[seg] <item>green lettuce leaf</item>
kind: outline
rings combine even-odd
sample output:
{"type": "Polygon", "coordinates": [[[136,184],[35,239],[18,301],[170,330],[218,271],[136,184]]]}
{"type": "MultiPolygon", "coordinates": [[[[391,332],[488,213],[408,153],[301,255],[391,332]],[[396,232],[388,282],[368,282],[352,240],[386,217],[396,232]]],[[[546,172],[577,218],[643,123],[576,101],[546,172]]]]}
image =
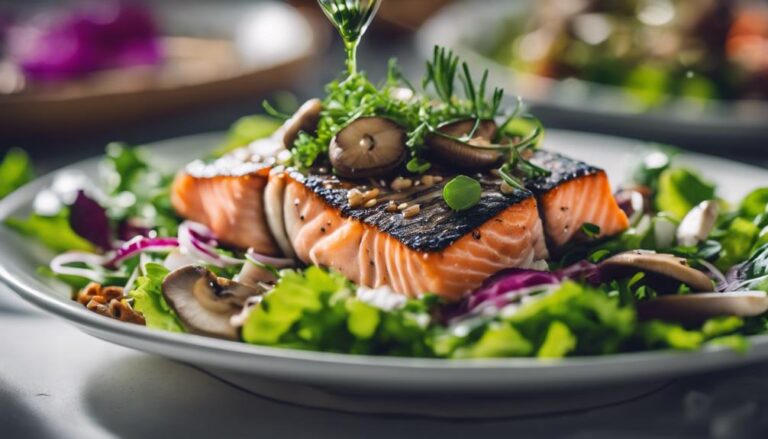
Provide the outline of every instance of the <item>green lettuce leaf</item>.
{"type": "Polygon", "coordinates": [[[703,201],[715,199],[715,186],[704,180],[695,172],[684,168],[673,168],[668,169],[661,173],[658,183],[658,191],[655,198],[656,207],[660,212],[665,212],[675,219],[679,221],[694,207],[703,201]]]}
{"type": "Polygon", "coordinates": [[[723,247],[719,258],[715,264],[722,270],[726,270],[736,264],[748,259],[753,251],[754,245],[758,239],[760,229],[753,222],[740,217],[737,217],[732,221],[719,241],[723,247]]]}
{"type": "Polygon", "coordinates": [[[751,219],[759,215],[767,213],[766,212],[768,204],[768,188],[759,188],[749,193],[742,201],[739,209],[740,213],[743,217],[751,219]]]}
{"type": "Polygon", "coordinates": [[[220,157],[234,150],[247,145],[256,140],[268,137],[274,133],[281,125],[279,121],[271,117],[260,115],[244,116],[237,120],[229,129],[225,143],[212,152],[213,157],[220,157]]]}
{"type": "Polygon", "coordinates": [[[86,251],[94,251],[93,245],[89,242],[75,233],[70,226],[69,215],[68,209],[63,209],[53,216],[44,216],[36,214],[31,215],[25,219],[15,218],[7,218],[4,224],[20,233],[38,240],[47,247],[57,252],[61,252],[73,250],[86,251]]]}
{"type": "Polygon", "coordinates": [[[162,293],[162,282],[169,272],[164,266],[156,263],[148,263],[145,267],[146,275],[137,278],[134,289],[127,294],[134,300],[133,308],[145,317],[147,327],[156,328],[173,332],[185,332],[185,330],[175,313],[166,302],[162,293]]]}
{"type": "Polygon", "coordinates": [[[490,318],[486,323],[470,322],[469,329],[458,325],[437,336],[435,344],[438,355],[456,358],[470,358],[508,356],[528,356],[535,355],[546,358],[559,358],[568,355],[606,354],[616,352],[630,339],[637,327],[634,308],[621,306],[617,298],[611,297],[602,291],[572,282],[565,282],[556,291],[527,303],[507,317],[490,318]]]}
{"type": "Polygon", "coordinates": [[[8,151],[0,164],[0,199],[1,199],[31,180],[34,176],[34,172],[28,156],[23,150],[15,148],[8,151]]]}
{"type": "Polygon", "coordinates": [[[431,321],[429,313],[431,299],[409,301],[404,308],[388,312],[382,311],[357,299],[354,293],[355,287],[340,274],[326,271],[318,267],[311,267],[303,271],[285,270],[276,286],[250,314],[242,330],[243,341],[254,344],[289,347],[301,349],[363,354],[429,356],[432,352],[428,345],[428,328],[431,321]]]}
{"type": "Polygon", "coordinates": [[[108,206],[108,213],[111,219],[118,221],[134,217],[142,219],[142,224],[146,224],[157,230],[159,236],[175,236],[180,221],[171,204],[170,189],[173,179],[173,175],[169,173],[164,173],[151,164],[150,160],[140,148],[131,147],[121,143],[111,143],[106,147],[105,170],[104,175],[109,194],[114,198],[122,197],[135,200],[130,205],[108,206]],[[130,193],[128,197],[122,196],[130,193]]]}

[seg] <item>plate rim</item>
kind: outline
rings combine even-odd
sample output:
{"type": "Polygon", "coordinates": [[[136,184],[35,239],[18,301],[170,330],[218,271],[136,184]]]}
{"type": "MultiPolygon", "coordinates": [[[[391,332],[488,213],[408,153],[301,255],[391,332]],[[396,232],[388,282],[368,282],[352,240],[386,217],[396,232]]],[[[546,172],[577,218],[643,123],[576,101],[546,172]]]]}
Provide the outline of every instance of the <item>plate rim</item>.
{"type": "MultiPolygon", "coordinates": [[[[26,301],[78,327],[91,335],[102,338],[90,330],[113,334],[115,338],[126,337],[137,342],[149,342],[157,345],[183,349],[192,352],[201,350],[207,354],[221,354],[223,360],[232,355],[245,358],[280,361],[299,361],[308,366],[336,366],[384,369],[397,373],[412,371],[446,373],[455,377],[454,372],[503,371],[531,371],[544,368],[551,374],[559,371],[607,367],[633,366],[678,360],[693,362],[696,358],[711,359],[713,355],[723,356],[725,365],[712,361],[713,365],[700,364],[689,369],[691,373],[740,365],[768,358],[768,335],[750,336],[751,350],[745,354],[739,354],[723,347],[710,346],[696,351],[655,350],[595,356],[569,357],[564,359],[550,360],[534,358],[451,359],[361,355],[301,350],[253,345],[242,342],[224,340],[187,333],[173,333],[118,321],[89,311],[72,301],[57,297],[53,288],[46,288],[47,292],[27,283],[22,277],[12,273],[8,263],[13,257],[3,253],[0,256],[0,280],[26,301]]],[[[0,222],[28,204],[39,190],[49,184],[54,175],[63,170],[76,170],[86,166],[92,166],[100,160],[101,155],[77,162],[43,175],[14,192],[0,202],[0,222]]],[[[203,133],[150,143],[141,147],[149,149],[161,149],[175,144],[222,136],[222,133],[203,133]]],[[[116,342],[136,350],[154,352],[135,345],[116,342]]],[[[3,225],[0,236],[16,233],[3,225]]],[[[220,367],[238,370],[242,368],[224,364],[220,367]]],[[[585,134],[591,136],[617,139],[613,136],[585,134]]],[[[742,166],[760,169],[754,166],[729,160],[742,166]]],[[[565,130],[552,130],[564,134],[573,133],[565,130]]],[[[693,156],[706,156],[703,154],[689,154],[693,156]]]]}

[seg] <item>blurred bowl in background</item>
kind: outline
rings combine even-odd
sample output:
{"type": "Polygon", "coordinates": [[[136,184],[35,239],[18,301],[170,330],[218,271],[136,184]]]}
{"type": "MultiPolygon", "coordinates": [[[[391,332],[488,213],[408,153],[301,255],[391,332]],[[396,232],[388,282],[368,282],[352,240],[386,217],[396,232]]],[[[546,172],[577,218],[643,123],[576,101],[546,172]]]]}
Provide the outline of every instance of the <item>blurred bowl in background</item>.
{"type": "Polygon", "coordinates": [[[326,47],[329,41],[327,30],[314,20],[282,2],[266,1],[250,5],[229,3],[185,4],[183,14],[179,13],[178,5],[161,3],[154,6],[153,12],[163,32],[158,41],[163,58],[161,63],[100,70],[76,77],[52,81],[27,81],[20,68],[7,61],[0,62],[0,133],[15,135],[43,131],[50,135],[86,132],[163,116],[191,108],[260,94],[277,88],[290,86],[311,65],[312,59],[326,47]]]}
{"type": "MultiPolygon", "coordinates": [[[[451,47],[472,64],[489,67],[491,79],[498,84],[506,84],[510,92],[522,95],[544,122],[553,126],[612,134],[670,143],[678,143],[703,150],[716,151],[720,150],[748,152],[763,152],[768,133],[768,101],[753,99],[720,100],[663,95],[654,106],[638,103],[637,95],[629,92],[626,87],[602,84],[572,77],[563,79],[514,68],[497,60],[493,55],[498,49],[500,42],[510,37],[511,22],[528,23],[532,21],[532,8],[542,6],[531,0],[507,1],[503,0],[462,1],[444,9],[424,25],[417,38],[417,44],[422,55],[431,57],[433,46],[437,44],[451,47]]],[[[649,57],[640,61],[641,65],[653,63],[653,58],[649,57]]],[[[588,30],[597,32],[597,23],[591,23],[588,30]]],[[[556,3],[561,7],[583,2],[556,3]]],[[[705,38],[706,28],[700,31],[705,38]]]]}

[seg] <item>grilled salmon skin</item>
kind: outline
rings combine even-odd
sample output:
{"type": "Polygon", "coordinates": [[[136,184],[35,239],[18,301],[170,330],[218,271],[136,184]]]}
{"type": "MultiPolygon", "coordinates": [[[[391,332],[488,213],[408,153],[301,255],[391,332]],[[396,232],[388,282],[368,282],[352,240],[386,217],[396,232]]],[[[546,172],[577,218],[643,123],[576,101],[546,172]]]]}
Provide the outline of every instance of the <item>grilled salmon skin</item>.
{"type": "Polygon", "coordinates": [[[587,238],[580,230],[586,223],[593,224],[599,227],[599,232],[595,238],[611,236],[623,231],[630,225],[627,216],[619,207],[613,196],[607,176],[604,171],[582,162],[573,160],[562,155],[547,151],[539,150],[534,153],[532,162],[550,171],[551,175],[527,182],[526,187],[536,195],[550,250],[554,251],[575,240],[587,238]]]}

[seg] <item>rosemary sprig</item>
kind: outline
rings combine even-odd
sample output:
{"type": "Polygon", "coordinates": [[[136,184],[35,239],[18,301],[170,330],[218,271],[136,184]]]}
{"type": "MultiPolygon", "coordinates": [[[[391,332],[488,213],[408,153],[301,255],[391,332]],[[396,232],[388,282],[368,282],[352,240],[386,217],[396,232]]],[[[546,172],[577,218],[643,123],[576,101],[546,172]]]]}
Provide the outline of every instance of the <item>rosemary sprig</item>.
{"type": "Polygon", "coordinates": [[[450,50],[440,46],[435,46],[434,48],[432,61],[427,61],[426,66],[426,73],[422,84],[422,88],[427,89],[431,83],[437,95],[445,104],[450,105],[454,104],[454,88],[459,60],[459,58],[450,50]]]}

